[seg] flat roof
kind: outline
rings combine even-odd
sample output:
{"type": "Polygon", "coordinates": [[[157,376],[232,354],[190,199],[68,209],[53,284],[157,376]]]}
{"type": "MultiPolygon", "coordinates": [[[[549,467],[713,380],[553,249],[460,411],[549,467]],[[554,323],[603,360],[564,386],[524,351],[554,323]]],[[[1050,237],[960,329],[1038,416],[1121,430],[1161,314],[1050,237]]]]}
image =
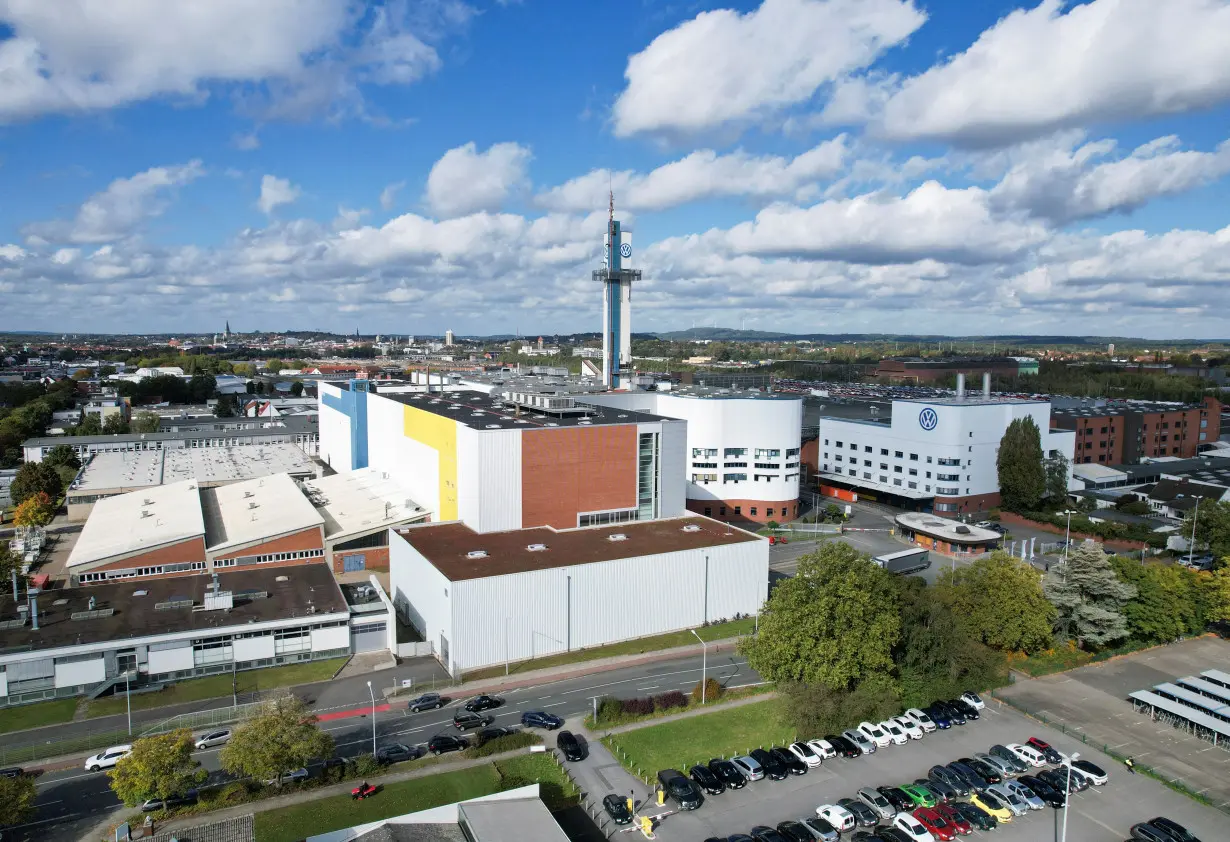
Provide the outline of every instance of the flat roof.
{"type": "Polygon", "coordinates": [[[142,488],[192,479],[211,485],[238,481],[281,472],[303,475],[314,474],[316,469],[310,457],[298,446],[289,442],[273,442],[254,445],[240,445],[210,448],[183,448],[101,452],[93,454],[70,489],[70,494],[86,494],[105,490],[142,488]]]}
{"type": "MultiPolygon", "coordinates": [[[[302,617],[305,621],[324,614],[349,611],[328,564],[310,563],[265,570],[251,569],[217,574],[222,589],[232,591],[235,606],[228,612],[194,610],[191,606],[157,609],[157,604],[190,600],[199,610],[211,575],[120,582],[46,591],[38,595],[39,630],[33,630],[29,624],[17,629],[0,629],[0,649],[30,647],[36,650],[69,645],[244,625],[259,622],[302,617]],[[73,620],[72,613],[89,611],[89,598],[95,597],[95,610],[114,609],[111,615],[73,620]],[[243,598],[243,592],[265,593],[265,598],[243,598]],[[314,614],[307,614],[309,606],[316,608],[314,614]],[[287,581],[276,581],[283,575],[287,581]]],[[[0,595],[0,621],[18,619],[11,592],[0,595]]]]}
{"type": "Polygon", "coordinates": [[[283,416],[276,419],[256,419],[269,426],[254,428],[204,430],[182,429],[175,432],[136,433],[65,437],[36,437],[23,441],[22,447],[46,447],[60,444],[81,445],[144,441],[157,442],[174,441],[197,438],[238,437],[253,437],[277,435],[291,435],[316,432],[318,428],[318,416],[313,414],[283,416]]]}
{"type": "Polygon", "coordinates": [[[399,483],[373,468],[365,468],[347,473],[341,473],[308,481],[303,484],[324,523],[326,537],[331,540],[430,516],[429,512],[409,497],[408,493],[399,483]]]}
{"type": "Polygon", "coordinates": [[[1131,413],[1151,413],[1182,412],[1203,409],[1205,405],[1198,403],[1166,402],[1162,401],[1128,400],[1111,402],[1095,402],[1091,404],[1069,405],[1055,408],[1054,414],[1071,417],[1092,418],[1123,415],[1131,413]]]}
{"type": "Polygon", "coordinates": [[[600,407],[578,401],[578,409],[587,411],[575,414],[547,414],[532,408],[522,407],[519,414],[498,395],[490,395],[474,390],[461,390],[442,393],[383,393],[381,397],[452,419],[475,430],[591,426],[646,423],[666,420],[659,416],[615,407],[600,407]]]}
{"type": "Polygon", "coordinates": [[[288,474],[280,473],[236,483],[200,490],[201,510],[204,516],[207,546],[212,552],[322,525],[323,519],[295,481],[288,474]]]}
{"type": "Polygon", "coordinates": [[[451,581],[460,581],[710,547],[766,540],[748,532],[699,515],[679,518],[559,531],[546,527],[480,534],[460,522],[429,525],[396,532],[451,581]],[[529,550],[529,545],[546,544],[546,550],[529,550]],[[468,558],[467,553],[485,551],[484,557],[468,558]],[[625,540],[608,540],[614,534],[624,534],[625,540]]]}
{"type": "Polygon", "coordinates": [[[101,499],[97,502],[70,555],[67,563],[69,568],[96,562],[113,556],[143,551],[204,535],[205,527],[197,482],[192,479],[101,499]]]}
{"type": "Polygon", "coordinates": [[[972,393],[968,393],[963,397],[951,395],[945,397],[925,398],[893,398],[896,402],[930,404],[945,406],[978,406],[1040,404],[1049,406],[1049,401],[1029,398],[1020,398],[1004,396],[997,396],[993,394],[989,397],[985,397],[978,391],[972,393]]]}
{"type": "Polygon", "coordinates": [[[908,512],[897,515],[895,519],[898,524],[915,532],[948,541],[963,544],[985,543],[997,541],[1002,537],[997,532],[954,520],[943,518],[931,513],[908,512]]]}

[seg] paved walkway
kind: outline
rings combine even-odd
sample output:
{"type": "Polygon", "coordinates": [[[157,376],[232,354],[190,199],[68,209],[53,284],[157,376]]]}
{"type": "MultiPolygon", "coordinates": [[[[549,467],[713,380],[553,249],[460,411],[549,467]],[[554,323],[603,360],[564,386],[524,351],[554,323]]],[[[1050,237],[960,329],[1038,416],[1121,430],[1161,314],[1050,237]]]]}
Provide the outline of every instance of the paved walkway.
{"type": "Polygon", "coordinates": [[[647,727],[715,712],[776,698],[776,690],[724,702],[720,702],[702,707],[693,708],[679,713],[637,721],[607,729],[602,729],[602,736],[619,734],[647,727]]]}

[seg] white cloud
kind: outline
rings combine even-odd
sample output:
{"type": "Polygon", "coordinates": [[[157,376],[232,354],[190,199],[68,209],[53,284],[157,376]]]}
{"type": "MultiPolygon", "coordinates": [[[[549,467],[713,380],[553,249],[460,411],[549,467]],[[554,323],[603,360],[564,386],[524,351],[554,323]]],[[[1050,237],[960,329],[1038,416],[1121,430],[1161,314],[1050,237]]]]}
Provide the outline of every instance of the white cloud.
{"type": "Polygon", "coordinates": [[[379,198],[379,202],[382,209],[387,211],[392,210],[396,203],[397,194],[405,185],[406,181],[400,181],[387,185],[381,192],[379,198]]]}
{"type": "Polygon", "coordinates": [[[497,143],[484,152],[478,152],[475,144],[471,142],[447,151],[433,166],[427,180],[425,198],[434,213],[441,217],[461,216],[483,210],[498,210],[513,191],[523,188],[526,184],[526,168],[532,156],[529,149],[514,143],[497,143]]]}
{"type": "Polygon", "coordinates": [[[1045,0],[1033,9],[1014,11],[983,33],[968,50],[904,82],[886,102],[877,130],[896,139],[939,138],[974,144],[1000,144],[1094,122],[1172,114],[1207,108],[1230,98],[1230,5],[1223,0],[1097,0],[1063,9],[1062,0],[1045,0]]]}
{"type": "Polygon", "coordinates": [[[792,159],[779,156],[755,156],[740,150],[723,156],[712,150],[700,150],[643,174],[630,171],[613,172],[596,170],[538,194],[536,200],[539,205],[555,210],[586,211],[602,207],[606,202],[609,189],[614,190],[619,207],[635,210],[658,210],[721,196],[804,199],[814,191],[817,182],[832,179],[845,165],[849,150],[843,135],[824,142],[792,159]]]}
{"type": "Polygon", "coordinates": [[[358,227],[361,223],[363,218],[369,215],[370,211],[366,209],[354,209],[343,206],[339,206],[337,214],[332,223],[333,230],[338,231],[353,229],[358,227]]]}
{"type": "Polygon", "coordinates": [[[619,137],[640,133],[687,134],[764,119],[811,98],[820,87],[871,63],[885,50],[905,40],[926,18],[909,0],[766,0],[757,9],[744,15],[728,8],[704,13],[656,37],[643,51],[630,57],[625,73],[628,84],[613,106],[614,130],[619,137]]]}
{"type": "Polygon", "coordinates": [[[256,206],[264,213],[268,215],[278,206],[294,202],[300,196],[300,189],[288,180],[267,174],[262,177],[260,195],[256,206]]]}
{"type": "Polygon", "coordinates": [[[255,131],[248,133],[237,133],[232,138],[232,144],[238,149],[242,151],[252,151],[260,148],[260,141],[259,137],[255,131]]]}

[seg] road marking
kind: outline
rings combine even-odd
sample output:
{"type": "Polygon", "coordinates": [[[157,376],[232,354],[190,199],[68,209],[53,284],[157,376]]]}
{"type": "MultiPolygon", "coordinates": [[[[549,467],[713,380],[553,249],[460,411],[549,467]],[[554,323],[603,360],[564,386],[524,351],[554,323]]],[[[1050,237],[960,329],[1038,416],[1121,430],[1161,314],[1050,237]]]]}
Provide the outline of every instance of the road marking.
{"type": "Polygon", "coordinates": [[[648,690],[654,689],[658,689],[659,685],[650,685],[648,686],[635,688],[638,692],[648,690]]]}
{"type": "Polygon", "coordinates": [[[568,702],[557,702],[559,703],[554,703],[542,706],[545,707],[549,707],[560,706],[567,703],[568,702]]]}

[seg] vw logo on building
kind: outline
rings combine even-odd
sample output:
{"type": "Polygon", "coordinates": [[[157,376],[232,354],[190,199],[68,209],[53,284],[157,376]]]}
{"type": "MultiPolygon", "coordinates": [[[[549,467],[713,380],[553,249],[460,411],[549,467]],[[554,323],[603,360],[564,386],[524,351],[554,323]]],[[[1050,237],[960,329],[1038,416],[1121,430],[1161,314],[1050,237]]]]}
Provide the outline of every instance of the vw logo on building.
{"type": "Polygon", "coordinates": [[[630,244],[625,243],[620,246],[620,251],[621,257],[626,258],[630,258],[632,251],[630,244]]]}
{"type": "Polygon", "coordinates": [[[919,416],[919,421],[920,425],[924,430],[929,431],[934,430],[938,423],[938,415],[934,409],[928,407],[922,410],[919,416]]]}

